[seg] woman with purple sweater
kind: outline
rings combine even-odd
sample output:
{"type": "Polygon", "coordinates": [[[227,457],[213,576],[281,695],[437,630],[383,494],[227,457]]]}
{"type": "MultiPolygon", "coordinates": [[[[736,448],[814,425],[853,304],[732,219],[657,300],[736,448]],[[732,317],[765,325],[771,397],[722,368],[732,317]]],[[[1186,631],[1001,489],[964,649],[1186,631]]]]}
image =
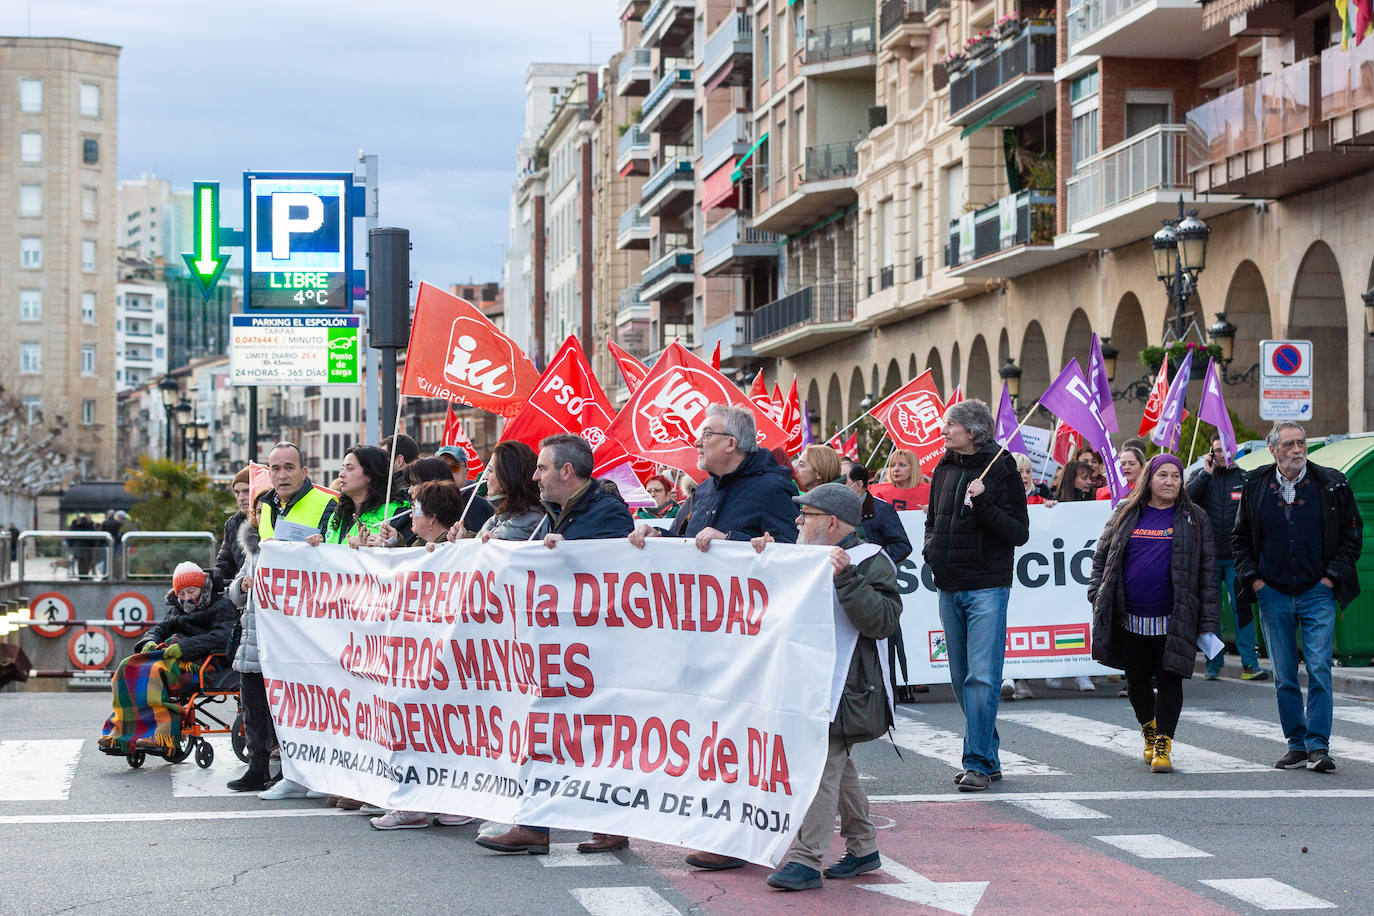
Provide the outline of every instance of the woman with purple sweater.
{"type": "Polygon", "coordinates": [[[1138,485],[1113,514],[1097,543],[1088,595],[1093,607],[1092,658],[1125,672],[1128,695],[1144,738],[1144,759],[1153,772],[1171,773],[1171,745],[1182,707],[1182,680],[1192,676],[1199,634],[1218,632],[1219,611],[1215,551],[1208,516],[1193,504],[1183,487],[1183,464],[1173,454],[1163,453],[1152,458],[1138,485]]]}

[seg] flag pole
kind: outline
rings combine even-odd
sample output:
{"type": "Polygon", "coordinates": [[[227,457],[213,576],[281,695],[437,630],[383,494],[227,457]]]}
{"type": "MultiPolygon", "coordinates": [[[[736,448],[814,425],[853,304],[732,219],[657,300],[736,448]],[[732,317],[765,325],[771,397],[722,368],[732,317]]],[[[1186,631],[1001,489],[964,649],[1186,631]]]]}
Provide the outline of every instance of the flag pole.
{"type": "Polygon", "coordinates": [[[405,396],[403,393],[398,396],[397,411],[391,438],[390,455],[388,467],[388,476],[385,499],[383,506],[389,506],[391,501],[392,486],[395,478],[394,467],[398,432],[403,410],[405,396]]]}
{"type": "Polygon", "coordinates": [[[867,462],[865,462],[865,466],[871,464],[877,453],[887,439],[886,430],[884,434],[880,437],[867,462]]]}
{"type": "Polygon", "coordinates": [[[1051,453],[1053,449],[1058,426],[1063,420],[1057,420],[1052,425],[1050,439],[1046,449],[1044,461],[1041,462],[1039,470],[1042,481],[1048,483],[1048,481],[1044,479],[1048,470],[1048,464],[1051,460],[1051,453]]]}
{"type": "Polygon", "coordinates": [[[491,467],[491,463],[489,460],[479,477],[472,487],[472,491],[462,513],[461,513],[457,523],[462,523],[467,513],[476,497],[481,486],[486,479],[491,467]]]}
{"type": "Polygon", "coordinates": [[[1194,455],[1198,428],[1201,423],[1200,412],[1200,405],[1199,407],[1199,415],[1194,417],[1194,427],[1191,438],[1188,459],[1184,466],[1185,468],[1191,465],[1194,455]]]}
{"type": "Polygon", "coordinates": [[[869,416],[870,412],[867,411],[862,413],[856,418],[848,424],[834,433],[831,438],[841,435],[859,423],[864,417],[869,416]]]}
{"type": "MultiPolygon", "coordinates": [[[[1008,443],[1017,436],[1020,430],[1030,419],[1040,407],[1040,402],[1038,399],[1032,407],[1009,436],[1005,437],[1008,443]]],[[[1002,444],[997,452],[982,473],[976,478],[979,482],[986,476],[992,465],[1007,449],[1006,445],[1002,444]]]]}

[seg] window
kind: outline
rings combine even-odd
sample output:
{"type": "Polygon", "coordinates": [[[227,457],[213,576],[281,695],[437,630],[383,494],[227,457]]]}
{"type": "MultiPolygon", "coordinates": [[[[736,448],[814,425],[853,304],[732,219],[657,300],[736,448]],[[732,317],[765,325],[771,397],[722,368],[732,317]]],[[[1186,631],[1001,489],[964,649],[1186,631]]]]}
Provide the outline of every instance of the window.
{"type": "Polygon", "coordinates": [[[1125,93],[1125,135],[1129,138],[1158,125],[1172,123],[1173,94],[1169,91],[1132,90],[1125,93]]]}
{"type": "Polygon", "coordinates": [[[1099,103],[1097,70],[1074,79],[1070,84],[1071,114],[1071,155],[1070,174],[1076,174],[1080,163],[1098,152],[1098,141],[1099,103]]]}
{"type": "Polygon", "coordinates": [[[96,421],[96,401],[93,399],[83,399],[82,404],[82,424],[87,426],[94,425],[96,421]]]}
{"type": "Polygon", "coordinates": [[[24,113],[38,113],[42,111],[42,81],[35,79],[21,79],[19,84],[20,88],[20,111],[24,113]]]}
{"type": "Polygon", "coordinates": [[[22,343],[20,353],[20,373],[33,375],[42,373],[41,343],[22,343]]]}
{"type": "Polygon", "coordinates": [[[82,214],[82,220],[94,221],[98,219],[98,190],[93,187],[83,187],[81,192],[82,214]]]}
{"type": "Polygon", "coordinates": [[[351,411],[352,399],[344,399],[344,412],[343,416],[344,422],[352,422],[351,411]]]}
{"type": "Polygon", "coordinates": [[[41,420],[41,398],[36,396],[30,396],[22,399],[22,404],[26,412],[26,422],[30,425],[37,425],[41,420]]]}
{"type": "Polygon", "coordinates": [[[96,84],[81,83],[79,93],[79,107],[81,116],[95,118],[100,116],[100,86],[96,84]]]}
{"type": "Polygon", "coordinates": [[[84,165],[99,165],[99,140],[92,138],[86,138],[82,140],[82,160],[84,165]]]}
{"type": "Polygon", "coordinates": [[[38,163],[42,161],[42,134],[38,132],[23,132],[20,136],[21,145],[20,152],[20,161],[24,163],[38,163]]]}
{"type": "Polygon", "coordinates": [[[95,375],[96,351],[96,345],[83,345],[81,353],[81,376],[90,377],[95,375]]]}
{"type": "Polygon", "coordinates": [[[42,215],[42,186],[38,184],[21,184],[19,190],[19,215],[34,217],[42,215]]]}
{"type": "Polygon", "coordinates": [[[964,197],[963,165],[961,161],[948,167],[944,171],[945,211],[946,226],[959,219],[964,211],[965,195],[964,197]]]}
{"type": "Polygon", "coordinates": [[[81,296],[81,319],[84,324],[94,324],[96,321],[96,293],[92,292],[83,292],[81,296]]]}
{"type": "Polygon", "coordinates": [[[40,290],[27,289],[19,291],[20,321],[40,321],[42,317],[42,298],[40,290]]]}
{"type": "Polygon", "coordinates": [[[794,6],[794,48],[798,50],[804,49],[806,45],[805,32],[805,16],[804,7],[800,6],[794,6]]]}
{"type": "Polygon", "coordinates": [[[771,74],[771,51],[769,31],[765,27],[760,34],[760,54],[758,61],[760,72],[758,81],[762,83],[767,81],[771,74]]]}
{"type": "Polygon", "coordinates": [[[42,239],[38,237],[20,237],[20,266],[24,268],[37,269],[42,267],[42,239]]]}
{"type": "Polygon", "coordinates": [[[87,239],[81,241],[81,268],[83,272],[93,272],[96,268],[96,241],[87,239]]]}

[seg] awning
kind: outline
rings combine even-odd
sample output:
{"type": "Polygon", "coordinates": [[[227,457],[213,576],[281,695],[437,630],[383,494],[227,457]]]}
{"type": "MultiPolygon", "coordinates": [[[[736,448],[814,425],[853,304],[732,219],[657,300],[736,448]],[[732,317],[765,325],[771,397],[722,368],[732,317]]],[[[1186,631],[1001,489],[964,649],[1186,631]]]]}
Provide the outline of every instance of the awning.
{"type": "Polygon", "coordinates": [[[1249,11],[1266,4],[1270,0],[1203,0],[1203,28],[1208,29],[1249,11]]]}
{"type": "Polygon", "coordinates": [[[731,179],[734,183],[740,181],[743,175],[743,170],[745,166],[762,144],[767,141],[769,134],[765,131],[739,160],[737,165],[731,174],[731,179]]]}
{"type": "Polygon", "coordinates": [[[1036,97],[1040,90],[1039,87],[1030,90],[1000,106],[989,114],[964,128],[959,138],[963,139],[968,137],[978,130],[990,124],[1021,105],[1036,97]]]}
{"type": "Polygon", "coordinates": [[[736,161],[732,158],[704,179],[702,194],[702,210],[718,207],[738,208],[739,188],[732,179],[736,161]]]}

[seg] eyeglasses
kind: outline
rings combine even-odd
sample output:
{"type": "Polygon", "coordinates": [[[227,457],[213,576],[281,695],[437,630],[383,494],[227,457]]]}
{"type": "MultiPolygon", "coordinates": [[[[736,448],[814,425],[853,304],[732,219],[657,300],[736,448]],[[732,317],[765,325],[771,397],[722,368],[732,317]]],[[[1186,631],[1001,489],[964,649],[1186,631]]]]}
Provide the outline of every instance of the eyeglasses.
{"type": "Polygon", "coordinates": [[[1301,449],[1305,450],[1307,446],[1306,440],[1302,438],[1298,438],[1290,440],[1278,442],[1278,447],[1283,450],[1292,450],[1301,449]]]}
{"type": "Polygon", "coordinates": [[[830,515],[830,513],[815,511],[809,511],[802,509],[799,514],[801,516],[822,517],[826,517],[830,515]]]}
{"type": "Polygon", "coordinates": [[[710,430],[703,430],[699,434],[698,438],[694,444],[696,448],[700,449],[704,448],[709,437],[714,436],[728,436],[734,438],[730,433],[710,430]]]}

